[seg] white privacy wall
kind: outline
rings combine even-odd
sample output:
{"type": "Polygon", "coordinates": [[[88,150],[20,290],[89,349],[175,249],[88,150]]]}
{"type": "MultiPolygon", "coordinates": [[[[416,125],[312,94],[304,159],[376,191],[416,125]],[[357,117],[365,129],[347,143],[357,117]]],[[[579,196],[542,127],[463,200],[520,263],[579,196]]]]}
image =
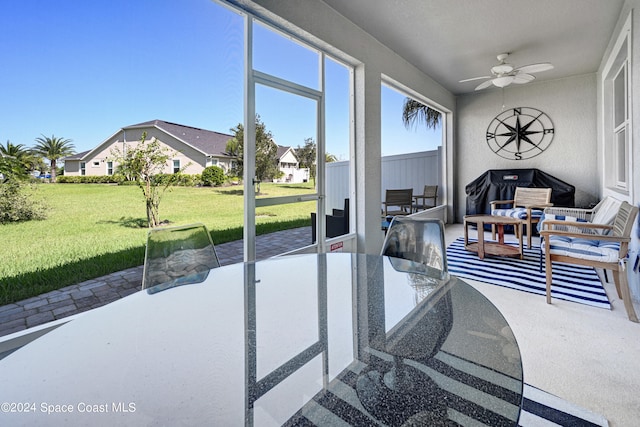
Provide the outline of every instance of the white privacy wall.
{"type": "Polygon", "coordinates": [[[546,82],[535,82],[525,85],[511,85],[503,90],[495,89],[457,97],[457,126],[455,174],[457,178],[456,221],[461,222],[466,206],[465,186],[489,169],[537,168],[576,187],[575,202],[577,206],[585,206],[599,199],[599,183],[597,171],[596,73],[546,82]],[[487,127],[493,118],[501,112],[503,103],[505,109],[517,107],[529,107],[538,109],[547,114],[553,122],[555,130],[554,139],[546,151],[530,159],[520,160],[505,159],[495,154],[488,146],[486,140],[487,127]]]}
{"type": "MultiPolygon", "coordinates": [[[[414,194],[422,194],[425,185],[442,185],[441,179],[442,175],[441,148],[437,150],[411,153],[382,157],[382,186],[381,200],[385,200],[385,189],[396,189],[413,188],[414,194]]],[[[326,213],[331,214],[333,208],[342,209],[345,198],[349,198],[349,161],[326,163],[326,213]]],[[[442,200],[441,194],[438,201],[442,200]]]]}

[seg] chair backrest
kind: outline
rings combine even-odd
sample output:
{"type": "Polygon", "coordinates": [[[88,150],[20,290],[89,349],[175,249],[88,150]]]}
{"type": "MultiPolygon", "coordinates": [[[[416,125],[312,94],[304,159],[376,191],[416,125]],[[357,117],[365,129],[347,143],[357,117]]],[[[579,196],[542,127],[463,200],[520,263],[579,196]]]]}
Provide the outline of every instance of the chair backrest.
{"type": "Polygon", "coordinates": [[[390,206],[411,206],[413,201],[413,188],[409,189],[390,189],[386,190],[385,203],[390,206]]]}
{"type": "Polygon", "coordinates": [[[202,282],[207,277],[209,270],[220,266],[218,258],[209,232],[203,224],[193,224],[182,226],[151,229],[148,233],[142,283],[142,289],[153,288],[157,291],[181,285],[202,282]]]}
{"type": "Polygon", "coordinates": [[[516,187],[514,198],[514,206],[541,206],[550,203],[552,188],[538,188],[516,187]]]}
{"type": "Polygon", "coordinates": [[[612,224],[618,212],[621,205],[622,201],[609,196],[607,196],[597,204],[594,208],[594,213],[590,219],[590,222],[597,224],[612,224]]]}
{"type": "Polygon", "coordinates": [[[444,225],[442,220],[431,218],[394,217],[388,229],[382,249],[381,255],[404,259],[418,263],[423,266],[418,269],[409,271],[423,273],[440,280],[448,280],[448,271],[444,233],[444,225]]]}
{"type": "Polygon", "coordinates": [[[423,198],[424,198],[423,202],[425,209],[429,206],[433,206],[433,207],[437,206],[438,185],[425,185],[423,191],[423,198]],[[432,203],[427,203],[428,200],[432,200],[432,203]]]}
{"type": "Polygon", "coordinates": [[[434,202],[437,197],[438,189],[438,185],[425,185],[423,191],[423,196],[426,198],[434,198],[434,202]]]}
{"type": "Polygon", "coordinates": [[[612,232],[613,236],[623,237],[627,238],[630,237],[631,231],[636,217],[638,213],[639,208],[630,204],[626,202],[622,202],[613,223],[613,230],[612,232]]]}

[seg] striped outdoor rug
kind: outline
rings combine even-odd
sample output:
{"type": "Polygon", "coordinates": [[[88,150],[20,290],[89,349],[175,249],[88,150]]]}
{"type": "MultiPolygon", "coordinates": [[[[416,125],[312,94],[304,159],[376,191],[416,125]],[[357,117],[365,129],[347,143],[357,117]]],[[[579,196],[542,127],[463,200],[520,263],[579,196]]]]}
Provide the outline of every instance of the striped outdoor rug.
{"type": "MultiPolygon", "coordinates": [[[[524,249],[524,259],[489,256],[480,261],[476,253],[464,250],[464,238],[459,238],[447,248],[447,253],[449,272],[456,276],[546,296],[546,280],[544,267],[540,273],[540,249],[524,249]]],[[[601,282],[593,268],[559,263],[553,263],[553,275],[552,298],[556,298],[580,303],[602,308],[612,309],[601,282]]]]}

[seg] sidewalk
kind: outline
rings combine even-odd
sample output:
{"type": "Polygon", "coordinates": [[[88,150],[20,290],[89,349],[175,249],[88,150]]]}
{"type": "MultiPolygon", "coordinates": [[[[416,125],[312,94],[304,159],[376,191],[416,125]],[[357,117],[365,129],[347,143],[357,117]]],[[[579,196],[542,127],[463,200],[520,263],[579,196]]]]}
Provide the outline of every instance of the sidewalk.
{"type": "MultiPolygon", "coordinates": [[[[0,306],[0,336],[6,335],[45,323],[105,305],[140,290],[141,286],[143,267],[139,266],[80,283],[11,304],[0,306]]],[[[311,226],[267,234],[256,237],[256,259],[261,260],[311,244],[311,226]]],[[[216,251],[221,265],[228,265],[243,261],[243,240],[216,245],[216,251]]]]}

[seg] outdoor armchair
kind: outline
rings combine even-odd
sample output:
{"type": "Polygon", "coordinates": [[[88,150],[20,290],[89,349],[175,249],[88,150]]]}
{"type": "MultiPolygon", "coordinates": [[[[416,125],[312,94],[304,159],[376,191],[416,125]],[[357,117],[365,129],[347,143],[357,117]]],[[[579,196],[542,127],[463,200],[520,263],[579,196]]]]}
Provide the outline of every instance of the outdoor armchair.
{"type": "Polygon", "coordinates": [[[438,186],[436,185],[425,185],[423,191],[423,195],[414,195],[413,198],[415,201],[412,206],[413,212],[417,212],[420,210],[424,210],[432,208],[437,206],[438,186]]]}
{"type": "MultiPolygon", "coordinates": [[[[523,220],[527,235],[527,244],[530,249],[532,245],[533,224],[538,223],[543,214],[543,209],[554,205],[550,203],[552,188],[538,188],[516,187],[513,200],[497,200],[490,202],[491,208],[491,215],[500,216],[507,216],[523,220]],[[508,208],[500,208],[498,207],[506,205],[512,205],[508,208]]],[[[492,225],[492,239],[495,240],[496,236],[496,232],[495,225],[492,225]]]]}
{"type": "Polygon", "coordinates": [[[408,215],[411,213],[413,201],[413,188],[409,189],[396,189],[386,190],[385,200],[382,202],[384,206],[383,211],[383,216],[408,215]]]}
{"type": "Polygon", "coordinates": [[[547,303],[551,304],[552,276],[552,262],[559,262],[589,266],[612,271],[618,297],[622,299],[629,319],[634,322],[639,322],[631,300],[625,268],[630,236],[634,221],[638,213],[638,208],[622,201],[612,225],[552,220],[545,220],[541,232],[542,241],[541,250],[545,257],[546,283],[546,293],[547,303]],[[564,229],[553,229],[560,226],[564,229]]]}

